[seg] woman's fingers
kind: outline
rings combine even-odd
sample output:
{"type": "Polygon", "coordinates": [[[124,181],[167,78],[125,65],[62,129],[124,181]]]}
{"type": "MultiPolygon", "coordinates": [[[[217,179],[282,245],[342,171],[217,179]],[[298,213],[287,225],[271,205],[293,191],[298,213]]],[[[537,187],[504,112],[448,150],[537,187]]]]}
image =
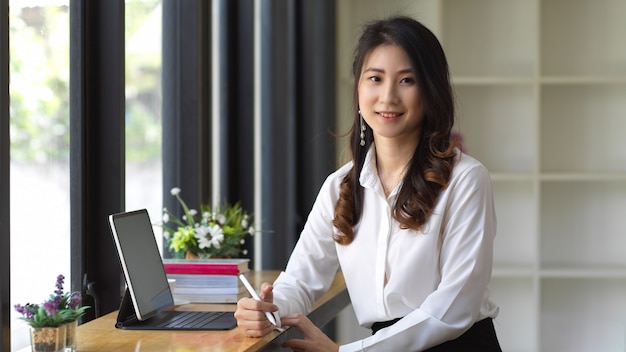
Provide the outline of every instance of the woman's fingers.
{"type": "Polygon", "coordinates": [[[243,298],[238,301],[236,310],[234,314],[239,328],[247,337],[258,337],[263,336],[270,332],[274,329],[274,325],[266,318],[264,311],[274,312],[279,308],[272,303],[259,301],[249,298],[243,298]]]}
{"type": "Polygon", "coordinates": [[[239,320],[238,323],[238,327],[241,332],[247,337],[262,337],[268,334],[272,331],[274,330],[274,325],[268,322],[268,323],[262,326],[260,326],[254,327],[256,326],[239,325],[239,320]]]}
{"type": "Polygon", "coordinates": [[[281,322],[282,326],[291,326],[295,327],[302,332],[304,339],[291,339],[285,342],[281,347],[290,348],[295,351],[320,352],[334,352],[338,351],[339,346],[335,343],[316,326],[303,314],[297,314],[293,315],[282,317],[281,322]]]}
{"type": "Polygon", "coordinates": [[[261,286],[261,291],[259,295],[260,297],[263,301],[272,303],[273,301],[273,285],[267,282],[263,282],[261,286]]]}
{"type": "Polygon", "coordinates": [[[281,325],[292,326],[297,327],[303,334],[305,338],[310,337],[315,334],[315,330],[320,330],[303,314],[296,314],[287,316],[281,318],[281,325]]]}

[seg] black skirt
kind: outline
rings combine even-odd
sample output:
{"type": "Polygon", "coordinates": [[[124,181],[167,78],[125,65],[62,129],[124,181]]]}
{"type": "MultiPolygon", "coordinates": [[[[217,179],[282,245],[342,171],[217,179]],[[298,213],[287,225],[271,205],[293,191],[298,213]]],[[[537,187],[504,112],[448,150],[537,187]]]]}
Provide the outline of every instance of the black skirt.
{"type": "MultiPolygon", "coordinates": [[[[496,335],[494,326],[491,318],[486,318],[474,324],[472,327],[459,337],[428,349],[424,352],[501,352],[502,350],[500,346],[496,335]]],[[[372,325],[372,335],[381,329],[392,325],[402,318],[399,318],[384,322],[377,322],[372,325]]]]}

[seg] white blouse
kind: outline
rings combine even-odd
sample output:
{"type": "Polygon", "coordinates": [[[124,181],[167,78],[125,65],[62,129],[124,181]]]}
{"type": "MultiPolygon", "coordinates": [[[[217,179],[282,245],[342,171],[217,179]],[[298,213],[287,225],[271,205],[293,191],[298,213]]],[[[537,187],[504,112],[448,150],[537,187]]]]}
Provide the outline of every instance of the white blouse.
{"type": "Polygon", "coordinates": [[[376,169],[375,151],[373,146],[368,153],[359,181],[364,188],[363,213],[361,220],[355,228],[355,240],[349,245],[336,244],[332,234],[338,231],[332,224],[341,181],[352,165],[348,163],[330,175],[323,184],[303,230],[286,267],[274,283],[274,302],[279,308],[278,315],[310,312],[313,304],[329,287],[338,269],[342,270],[354,310],[360,325],[369,329],[373,323],[404,317],[397,323],[367,338],[341,346],[339,351],[420,351],[458,337],[476,322],[488,317],[496,318],[499,308],[489,300],[488,286],[492,272],[493,242],[496,231],[496,221],[490,177],[486,168],[475,159],[458,151],[454,167],[448,187],[441,192],[432,215],[421,231],[402,229],[392,217],[392,205],[401,186],[397,186],[386,199],[376,169]]]}

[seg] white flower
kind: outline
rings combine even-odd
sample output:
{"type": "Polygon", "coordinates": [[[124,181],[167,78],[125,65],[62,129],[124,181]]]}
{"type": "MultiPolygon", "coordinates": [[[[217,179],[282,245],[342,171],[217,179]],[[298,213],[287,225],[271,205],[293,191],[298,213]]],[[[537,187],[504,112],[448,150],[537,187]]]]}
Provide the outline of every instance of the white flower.
{"type": "Polygon", "coordinates": [[[248,250],[247,249],[243,249],[242,252],[243,255],[247,255],[248,254],[248,250]]]}
{"type": "Polygon", "coordinates": [[[226,221],[226,217],[222,214],[218,214],[216,217],[216,221],[221,225],[223,225],[226,221]]]}
{"type": "Polygon", "coordinates": [[[200,249],[209,248],[211,245],[211,241],[206,237],[200,237],[202,238],[198,238],[198,246],[200,249]]]}
{"type": "Polygon", "coordinates": [[[197,214],[197,210],[193,209],[190,209],[189,212],[191,216],[195,216],[197,214]]]}
{"type": "Polygon", "coordinates": [[[199,239],[205,237],[210,234],[210,228],[206,226],[196,226],[195,231],[195,237],[199,239]]]}
{"type": "Polygon", "coordinates": [[[219,249],[222,241],[224,240],[224,235],[221,228],[217,225],[213,225],[210,230],[211,234],[211,239],[210,241],[211,245],[217,249],[219,249]]]}
{"type": "Polygon", "coordinates": [[[240,242],[241,245],[244,245],[245,243],[245,239],[241,239],[240,242]]]}
{"type": "Polygon", "coordinates": [[[203,226],[198,226],[195,230],[195,236],[198,240],[198,244],[199,248],[203,249],[204,248],[208,248],[211,246],[211,242],[208,235],[211,233],[211,229],[209,227],[203,226]]]}
{"type": "Polygon", "coordinates": [[[175,188],[172,188],[170,192],[174,196],[178,195],[181,191],[181,189],[177,187],[173,187],[175,188]]]}
{"type": "Polygon", "coordinates": [[[247,228],[248,227],[248,223],[247,218],[244,218],[241,223],[241,227],[243,228],[247,228]]]}
{"type": "Polygon", "coordinates": [[[255,231],[254,227],[251,226],[248,230],[248,233],[249,231],[250,235],[254,235],[256,233],[256,229],[255,231]]]}
{"type": "Polygon", "coordinates": [[[170,219],[169,218],[169,214],[165,213],[164,215],[163,213],[163,223],[168,223],[170,219]]]}

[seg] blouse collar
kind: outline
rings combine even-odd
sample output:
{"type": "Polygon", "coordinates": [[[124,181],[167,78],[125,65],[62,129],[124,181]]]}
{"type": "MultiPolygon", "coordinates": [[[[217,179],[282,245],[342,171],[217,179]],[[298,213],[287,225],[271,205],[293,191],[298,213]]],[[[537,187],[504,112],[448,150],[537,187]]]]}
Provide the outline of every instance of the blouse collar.
{"type": "MultiPolygon", "coordinates": [[[[365,157],[364,164],[359,177],[359,181],[362,187],[373,190],[380,194],[384,198],[386,198],[381,182],[378,175],[376,159],[376,153],[375,144],[372,143],[365,157]]],[[[403,184],[403,180],[400,180],[400,183],[393,189],[389,195],[390,199],[395,198],[396,194],[403,184]]]]}
{"type": "Polygon", "coordinates": [[[363,167],[360,174],[359,181],[362,187],[367,188],[376,188],[380,183],[377,171],[375,144],[371,144],[370,148],[367,153],[365,158],[363,167]]]}

